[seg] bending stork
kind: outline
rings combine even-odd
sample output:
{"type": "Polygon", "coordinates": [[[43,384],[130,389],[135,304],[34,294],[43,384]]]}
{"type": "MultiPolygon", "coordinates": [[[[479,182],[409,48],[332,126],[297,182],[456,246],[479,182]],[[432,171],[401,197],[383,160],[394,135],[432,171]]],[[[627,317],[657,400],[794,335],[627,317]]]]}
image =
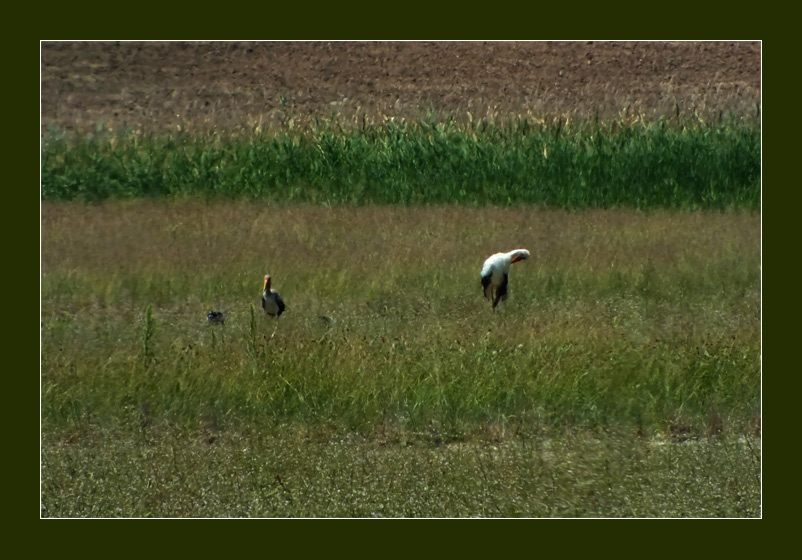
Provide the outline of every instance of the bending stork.
{"type": "Polygon", "coordinates": [[[507,298],[508,280],[510,265],[530,257],[530,252],[525,249],[519,249],[504,253],[497,253],[490,256],[484,263],[481,273],[481,281],[485,297],[492,300],[494,310],[499,302],[507,298]]]}
{"type": "Polygon", "coordinates": [[[267,315],[278,317],[284,312],[286,306],[282,298],[279,293],[271,289],[271,276],[267,274],[264,278],[264,282],[262,298],[262,306],[267,315]]]}

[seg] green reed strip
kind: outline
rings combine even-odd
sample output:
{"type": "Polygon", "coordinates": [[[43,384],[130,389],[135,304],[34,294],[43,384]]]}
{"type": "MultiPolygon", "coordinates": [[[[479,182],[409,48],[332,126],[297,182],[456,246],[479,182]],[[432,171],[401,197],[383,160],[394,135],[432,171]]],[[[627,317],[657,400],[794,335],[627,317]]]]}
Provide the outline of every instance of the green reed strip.
{"type": "Polygon", "coordinates": [[[453,203],[474,205],[528,203],[567,208],[609,207],[732,208],[758,209],[760,202],[760,131],[756,126],[737,122],[670,124],[662,121],[629,125],[615,121],[569,125],[561,122],[539,125],[521,119],[500,123],[477,122],[461,126],[451,121],[402,123],[392,122],[344,130],[335,120],[320,122],[306,130],[290,130],[277,134],[255,133],[249,137],[216,135],[194,136],[179,133],[166,137],[100,134],[81,138],[49,136],[42,145],[42,197],[47,200],[100,200],[114,198],[199,196],[209,198],[250,198],[273,201],[339,204],[374,203],[403,205],[453,203]]]}

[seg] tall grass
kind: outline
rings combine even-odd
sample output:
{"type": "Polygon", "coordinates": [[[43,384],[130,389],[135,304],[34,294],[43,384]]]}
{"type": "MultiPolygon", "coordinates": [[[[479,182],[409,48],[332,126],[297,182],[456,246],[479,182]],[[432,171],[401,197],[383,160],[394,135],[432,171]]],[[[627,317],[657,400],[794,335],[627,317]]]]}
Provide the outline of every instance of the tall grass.
{"type": "Polygon", "coordinates": [[[304,128],[288,126],[278,134],[258,131],[246,136],[177,133],[161,136],[99,132],[93,135],[72,137],[51,133],[42,142],[42,197],[47,200],[103,200],[108,198],[205,196],[211,198],[247,198],[282,202],[416,204],[456,203],[473,205],[527,203],[566,208],[618,207],[653,208],[759,208],[760,199],[760,126],[732,118],[712,123],[667,120],[626,122],[622,120],[576,122],[561,118],[539,123],[526,118],[483,119],[461,124],[451,119],[394,120],[344,125],[334,117],[315,121],[304,128]]]}
{"type": "Polygon", "coordinates": [[[96,207],[45,205],[43,252],[43,412],[47,423],[71,423],[87,417],[115,417],[125,411],[138,414],[141,406],[173,422],[193,424],[205,412],[256,423],[294,421],[340,425],[344,429],[371,430],[384,423],[419,431],[434,421],[449,434],[467,434],[491,418],[513,418],[523,424],[605,426],[624,424],[657,434],[679,423],[703,434],[718,422],[749,426],[759,411],[759,283],[758,220],[750,215],[642,214],[620,212],[591,214],[435,208],[426,210],[285,208],[257,205],[116,205],[96,207]],[[483,258],[493,251],[526,245],[535,257],[513,269],[511,299],[495,314],[481,297],[477,276],[483,258]],[[287,315],[273,322],[256,311],[261,277],[270,272],[289,304],[287,315]],[[214,307],[231,315],[224,327],[206,325],[205,314],[214,307]],[[497,240],[484,239],[499,221],[508,228],[497,240]],[[318,318],[318,314],[335,318],[333,325],[318,318]]]}

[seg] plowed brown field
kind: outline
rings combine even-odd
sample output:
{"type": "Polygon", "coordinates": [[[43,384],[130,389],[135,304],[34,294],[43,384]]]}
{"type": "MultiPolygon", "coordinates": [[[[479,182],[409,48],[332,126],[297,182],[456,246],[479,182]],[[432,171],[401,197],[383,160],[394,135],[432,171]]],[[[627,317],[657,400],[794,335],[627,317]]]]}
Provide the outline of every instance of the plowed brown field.
{"type": "Polygon", "coordinates": [[[759,113],[761,78],[761,43],[755,42],[224,42],[202,43],[172,42],[42,42],[41,47],[41,115],[43,131],[50,126],[73,131],[91,130],[101,123],[110,128],[131,128],[158,131],[176,127],[232,129],[278,126],[289,119],[336,113],[347,119],[392,117],[419,118],[429,110],[461,119],[526,114],[535,119],[564,115],[598,115],[603,118],[670,115],[695,116],[708,119],[729,111],[748,116],[759,113]]]}

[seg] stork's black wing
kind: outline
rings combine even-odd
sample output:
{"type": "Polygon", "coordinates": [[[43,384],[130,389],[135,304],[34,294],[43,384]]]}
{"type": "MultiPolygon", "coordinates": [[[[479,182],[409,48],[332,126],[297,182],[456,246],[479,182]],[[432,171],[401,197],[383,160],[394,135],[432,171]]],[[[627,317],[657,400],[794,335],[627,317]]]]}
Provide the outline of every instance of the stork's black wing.
{"type": "Polygon", "coordinates": [[[484,295],[487,299],[490,297],[489,288],[491,281],[492,277],[492,273],[490,273],[481,277],[481,281],[483,288],[484,295]]]}

